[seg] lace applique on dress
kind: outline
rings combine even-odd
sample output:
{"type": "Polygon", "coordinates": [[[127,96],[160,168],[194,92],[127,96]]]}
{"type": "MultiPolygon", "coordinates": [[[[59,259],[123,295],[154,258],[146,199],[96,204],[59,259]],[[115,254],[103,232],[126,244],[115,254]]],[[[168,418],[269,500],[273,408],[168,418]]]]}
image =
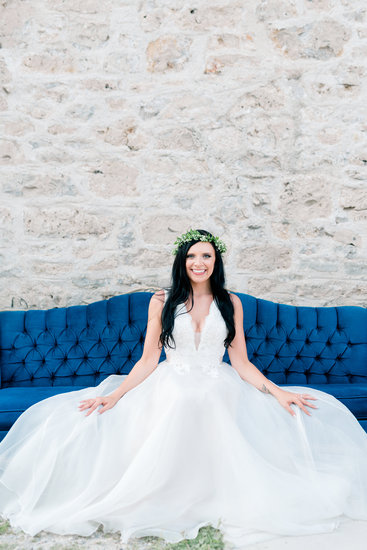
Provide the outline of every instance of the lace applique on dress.
{"type": "Polygon", "coordinates": [[[182,373],[188,373],[192,369],[199,369],[213,376],[218,376],[218,370],[222,362],[225,351],[224,343],[227,333],[227,328],[223,318],[214,300],[213,300],[206,318],[201,332],[195,332],[192,323],[192,319],[184,304],[179,304],[176,309],[175,324],[174,323],[173,335],[176,345],[176,349],[165,348],[167,361],[171,367],[182,373]]]}

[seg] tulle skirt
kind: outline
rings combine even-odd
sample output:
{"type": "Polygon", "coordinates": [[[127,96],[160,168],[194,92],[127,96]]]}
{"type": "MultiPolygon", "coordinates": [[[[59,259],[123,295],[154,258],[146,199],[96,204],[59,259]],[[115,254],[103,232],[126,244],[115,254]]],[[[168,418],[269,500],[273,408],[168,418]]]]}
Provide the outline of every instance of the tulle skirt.
{"type": "Polygon", "coordinates": [[[310,417],[294,404],[295,418],[283,408],[273,396],[262,392],[242,379],[230,365],[221,362],[214,377],[198,369],[184,374],[164,360],[144,381],[124,395],[113,408],[100,415],[96,410],[88,417],[77,408],[81,400],[109,394],[122,383],[124,376],[111,375],[97,386],[54,396],[33,405],[20,416],[0,445],[0,516],[32,536],[43,530],[59,534],[91,535],[101,524],[105,532],[119,532],[122,544],[132,537],[157,536],[172,542],[196,537],[201,526],[210,525],[221,530],[225,543],[235,548],[281,536],[323,533],[332,531],[348,518],[367,520],[367,435],[351,412],[338,400],[325,392],[302,386],[287,386],[286,390],[314,395],[318,409],[309,409],[310,417]]]}

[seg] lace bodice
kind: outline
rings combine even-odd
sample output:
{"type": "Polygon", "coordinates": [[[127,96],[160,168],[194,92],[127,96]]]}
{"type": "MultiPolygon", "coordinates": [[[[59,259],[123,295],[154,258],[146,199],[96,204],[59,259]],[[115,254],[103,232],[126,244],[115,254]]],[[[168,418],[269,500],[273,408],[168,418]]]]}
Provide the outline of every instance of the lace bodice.
{"type": "MultiPolygon", "coordinates": [[[[227,333],[227,327],[214,299],[210,306],[209,312],[204,321],[203,327],[199,337],[194,337],[196,336],[192,322],[192,318],[185,305],[181,304],[177,306],[173,334],[176,346],[176,349],[165,348],[167,363],[174,368],[183,373],[188,372],[192,369],[200,369],[213,376],[218,376],[218,368],[220,368],[225,350],[224,343],[227,333]]],[[[167,297],[167,290],[165,293],[165,300],[167,297]]]]}

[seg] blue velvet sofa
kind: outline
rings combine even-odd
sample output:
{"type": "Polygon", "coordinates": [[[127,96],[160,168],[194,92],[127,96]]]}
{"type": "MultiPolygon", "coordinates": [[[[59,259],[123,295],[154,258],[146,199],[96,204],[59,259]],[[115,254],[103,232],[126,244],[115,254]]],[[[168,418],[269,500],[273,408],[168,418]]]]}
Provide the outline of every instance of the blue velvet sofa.
{"type": "MultiPolygon", "coordinates": [[[[34,403],[53,395],[99,384],[103,379],[112,374],[126,375],[141,356],[146,329],[148,305],[152,293],[140,292],[121,295],[87,305],[45,310],[0,311],[0,441],[21,413],[34,403]]],[[[238,293],[244,308],[244,325],[249,359],[271,380],[280,386],[301,385],[322,390],[340,399],[356,416],[363,428],[367,431],[367,309],[355,306],[323,307],[300,307],[281,304],[238,293]]],[[[226,353],[223,360],[230,362],[226,353]]],[[[161,361],[165,358],[163,351],[161,361]]]]}

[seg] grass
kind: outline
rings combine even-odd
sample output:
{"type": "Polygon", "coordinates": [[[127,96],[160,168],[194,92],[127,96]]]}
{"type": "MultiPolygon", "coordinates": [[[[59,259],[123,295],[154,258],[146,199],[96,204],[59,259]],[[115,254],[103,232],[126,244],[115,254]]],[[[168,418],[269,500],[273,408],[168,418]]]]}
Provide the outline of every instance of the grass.
{"type": "MultiPolygon", "coordinates": [[[[177,543],[166,543],[163,538],[153,537],[142,537],[138,540],[148,543],[144,548],[151,550],[223,550],[224,548],[221,531],[211,526],[205,526],[200,528],[197,537],[194,539],[185,539],[177,543]]],[[[138,542],[137,545],[132,546],[130,550],[137,550],[142,547],[138,542]]],[[[127,547],[130,549],[130,545],[127,547]]]]}
{"type": "MultiPolygon", "coordinates": [[[[10,531],[11,533],[11,527],[9,522],[7,521],[1,521],[0,519],[0,535],[9,533],[10,531]]],[[[0,547],[1,549],[1,545],[0,547]]]]}
{"type": "MultiPolygon", "coordinates": [[[[167,543],[163,538],[152,536],[133,538],[126,544],[121,544],[121,550],[224,550],[225,547],[222,538],[222,534],[220,530],[208,525],[200,528],[196,539],[185,539],[177,543],[167,543]]],[[[17,534],[13,532],[11,527],[8,521],[0,520],[0,535],[9,535],[8,541],[0,543],[0,550],[19,550],[19,543],[16,538],[17,534]]],[[[118,543],[119,535],[116,533],[104,533],[99,529],[100,536],[93,539],[94,546],[100,544],[102,549],[108,549],[110,545],[115,548],[118,543]]],[[[53,545],[49,547],[49,550],[81,550],[87,548],[85,544],[85,537],[83,537],[83,544],[79,545],[77,540],[69,541],[65,540],[55,541],[53,545]]],[[[24,548],[33,548],[33,544],[37,541],[42,544],[47,541],[47,533],[38,533],[35,537],[29,537],[28,541],[23,540],[24,548]]]]}

